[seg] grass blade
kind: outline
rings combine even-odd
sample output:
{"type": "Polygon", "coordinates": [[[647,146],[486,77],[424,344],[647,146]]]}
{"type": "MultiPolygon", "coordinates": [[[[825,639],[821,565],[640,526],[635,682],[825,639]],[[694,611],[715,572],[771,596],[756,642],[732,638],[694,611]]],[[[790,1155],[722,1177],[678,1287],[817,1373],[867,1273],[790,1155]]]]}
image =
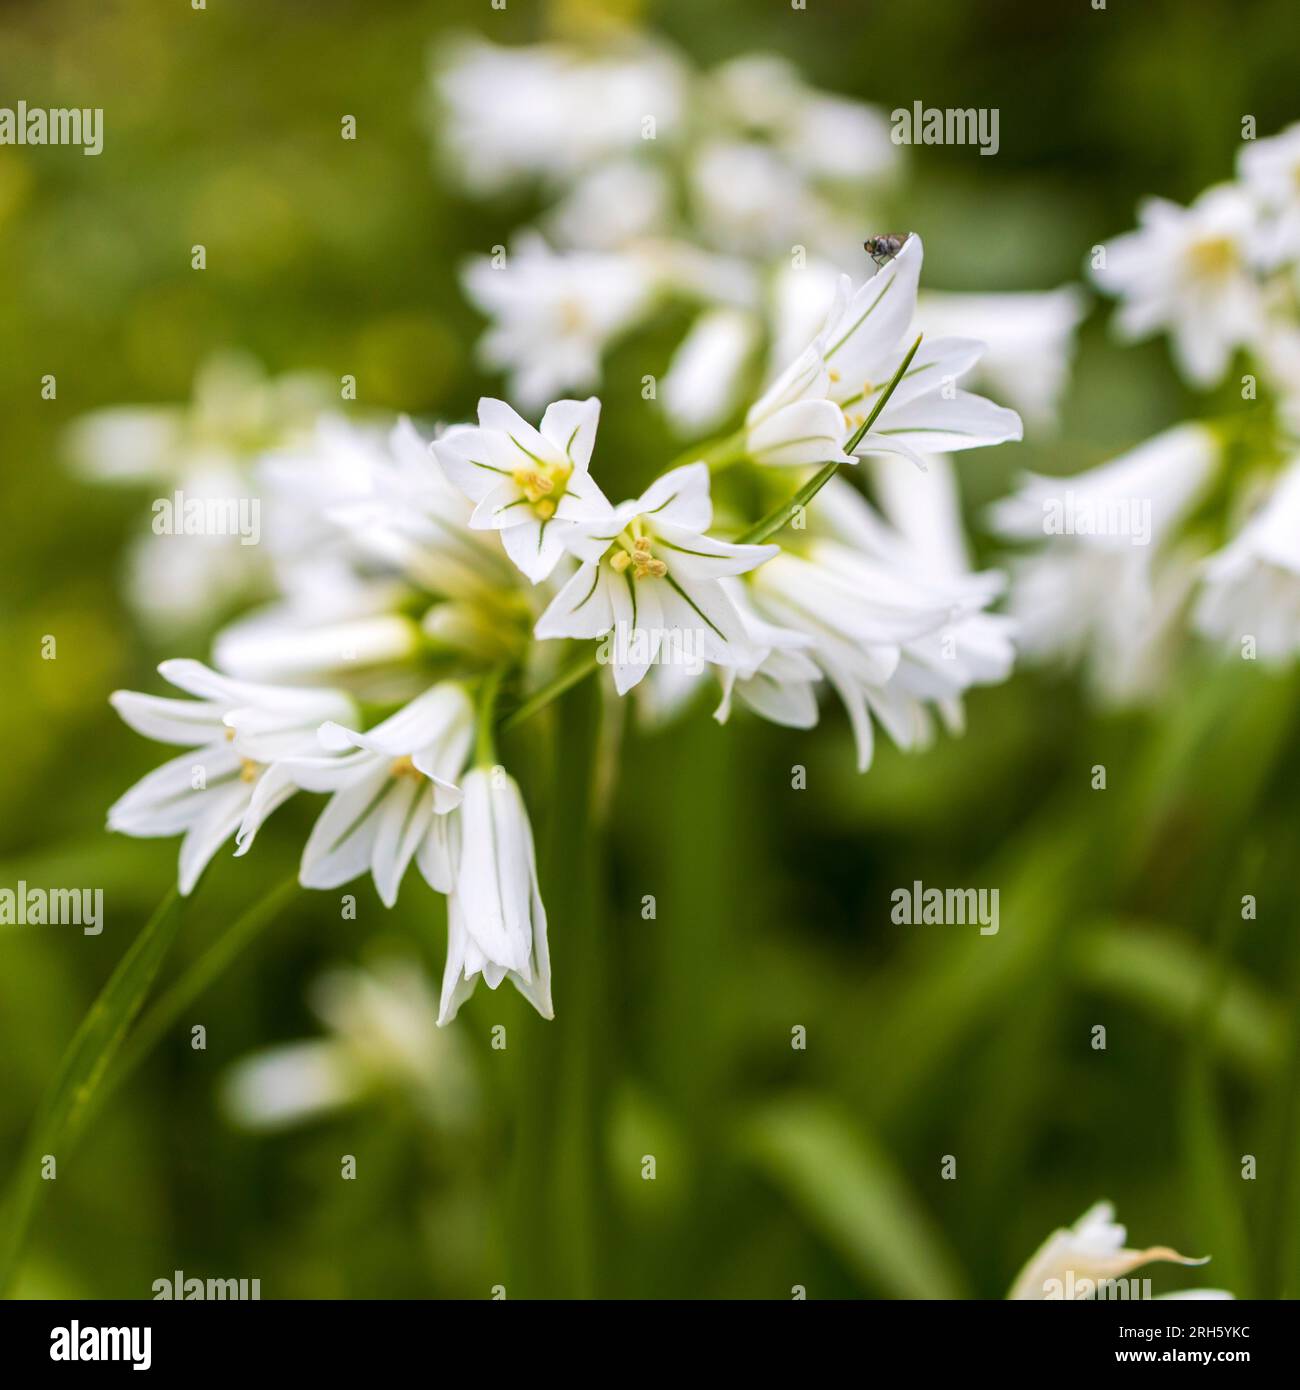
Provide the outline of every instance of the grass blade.
{"type": "Polygon", "coordinates": [[[13,1184],[0,1256],[0,1295],[11,1284],[38,1201],[41,1184],[40,1166],[43,1154],[69,1153],[96,1099],[98,1091],[179,930],[182,917],[178,892],[173,886],[122,957],[76,1031],[60,1063],[59,1069],[39,1108],[13,1184]]]}

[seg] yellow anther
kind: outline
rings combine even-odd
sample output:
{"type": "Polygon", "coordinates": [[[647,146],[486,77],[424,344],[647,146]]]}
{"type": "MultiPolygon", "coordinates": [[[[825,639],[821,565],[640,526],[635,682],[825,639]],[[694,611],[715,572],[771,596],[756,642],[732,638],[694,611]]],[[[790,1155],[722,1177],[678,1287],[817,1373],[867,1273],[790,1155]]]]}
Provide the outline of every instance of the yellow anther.
{"type": "Polygon", "coordinates": [[[1196,272],[1204,276],[1216,276],[1226,274],[1236,265],[1238,258],[1236,246],[1229,237],[1215,237],[1202,240],[1193,244],[1189,251],[1189,257],[1196,272]]]}
{"type": "Polygon", "coordinates": [[[229,742],[234,740],[236,736],[236,731],[230,727],[226,727],[224,733],[225,740],[229,742]]]}
{"type": "Polygon", "coordinates": [[[576,332],[582,328],[586,322],[586,313],[582,305],[576,301],[569,300],[562,303],[559,310],[559,319],[561,327],[565,332],[576,332]]]}
{"type": "Polygon", "coordinates": [[[833,383],[838,383],[841,379],[841,375],[836,369],[829,369],[829,380],[833,383]]]}
{"type": "Polygon", "coordinates": [[[530,503],[536,504],[554,490],[554,480],[547,474],[535,469],[521,468],[513,472],[513,480],[530,503]]]}
{"type": "Polygon", "coordinates": [[[418,778],[422,775],[414,765],[412,757],[408,755],[402,755],[393,760],[390,766],[390,775],[394,777],[405,777],[418,778]]]}
{"type": "Polygon", "coordinates": [[[616,573],[621,573],[625,571],[632,562],[632,557],[626,550],[619,550],[611,557],[610,564],[616,573]]]}
{"type": "Polygon", "coordinates": [[[247,758],[241,758],[240,779],[247,784],[256,780],[262,771],[262,764],[247,758]]]}

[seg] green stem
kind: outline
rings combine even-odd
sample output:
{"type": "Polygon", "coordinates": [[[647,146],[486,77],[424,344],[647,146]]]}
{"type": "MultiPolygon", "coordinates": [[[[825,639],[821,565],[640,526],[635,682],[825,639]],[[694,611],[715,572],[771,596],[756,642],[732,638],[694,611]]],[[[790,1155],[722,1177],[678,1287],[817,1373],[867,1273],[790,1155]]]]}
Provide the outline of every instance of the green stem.
{"type": "Polygon", "coordinates": [[[719,471],[746,458],[747,430],[741,429],[732,434],[684,451],[671,461],[666,471],[695,462],[703,462],[713,471],[719,471]]]}
{"type": "Polygon", "coordinates": [[[613,1039],[608,1015],[607,918],[597,905],[600,857],[594,806],[601,709],[600,691],[593,683],[578,684],[559,701],[553,750],[553,775],[541,885],[547,909],[555,996],[555,1019],[549,1023],[530,1015],[511,1031],[510,1050],[517,1058],[512,1213],[508,1224],[513,1260],[511,1297],[591,1298],[604,1291],[601,1246],[607,1237],[609,1214],[604,1150],[613,1039]]]}
{"type": "Polygon", "coordinates": [[[186,968],[145,1013],[126,1041],[117,1064],[105,1086],[104,1099],[113,1093],[155,1049],[185,1010],[213,984],[262,930],[276,919],[281,909],[298,887],[295,873],[279,885],[260,901],[249,907],[223,935],[186,968]]]}
{"type": "Polygon", "coordinates": [[[480,693],[477,715],[476,749],[475,760],[479,767],[491,767],[497,763],[494,732],[496,703],[504,673],[504,667],[498,667],[487,675],[480,693]]]}
{"type": "MultiPolygon", "coordinates": [[[[835,474],[841,465],[841,461],[829,461],[789,499],[770,512],[738,538],[739,543],[748,544],[760,543],[783,528],[801,508],[807,505],[835,474]]],[[[843,453],[851,454],[879,416],[907,370],[921,343],[922,338],[919,334],[868,416],[845,444],[843,453]]]]}
{"type": "Polygon", "coordinates": [[[177,889],[172,887],[126,951],[75,1032],[39,1108],[20,1161],[10,1199],[6,1233],[0,1253],[0,1296],[11,1286],[43,1186],[42,1167],[46,1156],[66,1161],[95,1102],[100,1087],[180,928],[182,917],[177,889]]]}
{"type": "Polygon", "coordinates": [[[519,726],[594,672],[599,666],[599,646],[594,642],[584,654],[530,696],[500,722],[500,730],[504,732],[519,726]]]}

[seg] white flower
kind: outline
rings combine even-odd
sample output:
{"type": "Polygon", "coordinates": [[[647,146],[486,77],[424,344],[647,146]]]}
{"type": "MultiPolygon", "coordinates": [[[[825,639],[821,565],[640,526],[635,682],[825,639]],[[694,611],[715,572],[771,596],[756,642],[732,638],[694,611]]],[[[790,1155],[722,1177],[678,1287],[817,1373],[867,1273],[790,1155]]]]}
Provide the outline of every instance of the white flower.
{"type": "Polygon", "coordinates": [[[1195,612],[1195,624],[1202,633],[1236,650],[1246,636],[1253,637],[1259,658],[1279,663],[1300,654],[1300,456],[1288,463],[1267,500],[1224,548],[1205,561],[1204,587],[1195,612]]]}
{"type": "Polygon", "coordinates": [[[477,347],[484,367],[509,373],[510,395],[531,410],[562,391],[588,388],[599,382],[602,356],[609,345],[645,312],[655,284],[644,263],[635,255],[588,251],[554,252],[536,234],[524,234],[499,264],[493,257],[478,258],[467,266],[463,279],[466,295],[492,323],[477,347]]]}
{"type": "Polygon", "coordinates": [[[448,900],[449,937],[438,1024],[451,1023],[463,1002],[472,994],[480,974],[492,990],[507,977],[544,1018],[553,1018],[546,915],[539,891],[531,826],[518,786],[503,768],[475,767],[463,779],[464,801],[450,821],[450,852],[455,881],[448,900]]]}
{"type": "Polygon", "coordinates": [[[614,631],[610,661],[618,694],[624,694],[643,678],[652,663],[679,646],[686,657],[724,665],[753,663],[756,653],[742,622],[718,581],[751,570],[779,552],[777,546],[729,544],[704,534],[712,524],[709,471],[701,462],[677,468],[659,477],[638,500],[621,503],[606,523],[594,525],[569,546],[583,562],[538,621],[535,631],[538,638],[595,638],[614,631]]]}
{"type": "Polygon", "coordinates": [[[453,1128],[465,1123],[473,1104],[473,1077],[459,1039],[436,1028],[438,1004],[418,963],[403,956],[387,956],[366,967],[340,966],[315,979],[308,995],[310,1006],[329,1032],[326,1037],[270,1047],[243,1058],[229,1070],[222,1087],[224,1105],[238,1124],[253,1129],[282,1128],[300,1123],[385,1090],[401,1089],[438,1125],[453,1128]]]}
{"type": "MultiPolygon", "coordinates": [[[[1127,1228],[1114,1222],[1114,1207],[1104,1200],[1091,1207],[1072,1227],[1057,1229],[1021,1269],[1007,1297],[1013,1300],[1085,1299],[1095,1295],[1097,1281],[1118,1279],[1144,1264],[1160,1261],[1189,1265],[1205,1264],[1208,1259],[1191,1259],[1165,1246],[1136,1250],[1124,1248],[1127,1228]]],[[[1232,1295],[1216,1290],[1197,1290],[1167,1296],[1185,1298],[1228,1298],[1232,1295]]]]}
{"type": "Polygon", "coordinates": [[[756,141],[737,139],[713,139],[702,143],[694,153],[689,169],[692,216],[707,242],[728,251],[749,255],[771,254],[790,245],[804,227],[817,225],[818,203],[801,174],[773,148],[756,141]]]}
{"type": "Polygon", "coordinates": [[[990,517],[993,529],[1008,540],[1042,542],[1042,548],[1014,563],[1010,613],[1017,622],[1020,647],[1035,658],[1072,664],[1086,659],[1099,694],[1108,699],[1127,699],[1152,683],[1137,658],[1142,648],[1156,653],[1186,591],[1186,563],[1171,564],[1163,552],[1171,536],[1202,495],[1216,465],[1220,450],[1212,432],[1199,424],[1183,424],[1166,431],[1119,458],[1080,474],[1055,478],[1027,475],[1018,492],[994,505],[990,517]]]}
{"type": "Polygon", "coordinates": [[[1238,175],[1266,211],[1266,218],[1260,232],[1261,260],[1268,268],[1300,257],[1300,122],[1271,138],[1243,143],[1238,156],[1238,175]]]}
{"type": "Polygon", "coordinates": [[[437,133],[464,184],[479,194],[499,191],[524,178],[568,179],[595,162],[642,147],[647,115],[655,118],[654,138],[671,141],[681,108],[683,78],[677,61],[663,50],[646,43],[634,43],[591,59],[579,49],[547,44],[516,47],[498,46],[474,37],[455,41],[435,59],[433,80],[440,107],[435,117],[437,133]]]}
{"type": "Polygon", "coordinates": [[[718,668],[724,694],[713,716],[722,724],[729,719],[734,696],[764,718],[786,727],[811,728],[818,722],[818,711],[815,687],[821,679],[821,671],[807,654],[815,641],[810,635],[767,622],[754,608],[742,583],[736,580],[722,580],[724,590],[740,616],[759,658],[752,666],[718,668]]]}
{"type": "Polygon", "coordinates": [[[751,254],[786,252],[792,241],[822,250],[842,243],[846,217],[855,228],[863,221],[862,190],[891,173],[899,164],[899,149],[891,141],[888,119],[878,109],[806,87],[793,63],[775,54],[750,54],[722,64],[701,83],[699,127],[711,133],[694,151],[688,169],[693,218],[714,245],[751,254]]]}
{"type": "Polygon", "coordinates": [[[1236,349],[1251,342],[1262,329],[1261,296],[1251,263],[1258,257],[1258,214],[1254,201],[1239,187],[1221,184],[1205,191],[1187,209],[1164,199],[1147,199],[1139,209],[1139,228],[1105,245],[1105,265],[1092,271],[1099,288],[1123,299],[1115,321],[1125,339],[1141,339],[1164,327],[1171,335],[1171,349],[1179,368],[1194,386],[1210,387],[1222,378],[1236,349]]]}
{"type": "Polygon", "coordinates": [[[420,647],[420,626],[408,616],[393,610],[406,594],[403,586],[387,580],[363,579],[346,567],[324,564],[294,569],[294,586],[286,598],[252,611],[221,630],[213,641],[214,660],[219,667],[237,677],[252,680],[308,680],[384,670],[413,656],[420,647]]]}
{"type": "Polygon", "coordinates": [[[671,188],[663,170],[635,159],[627,158],[608,162],[582,175],[576,184],[546,215],[541,226],[558,246],[611,252],[646,237],[662,234],[670,222],[671,188]]]}
{"type": "Polygon", "coordinates": [[[562,400],[548,406],[537,430],[502,401],[484,397],[478,404],[479,426],[451,429],[434,445],[437,458],[450,479],[476,506],[468,524],[475,529],[500,531],[507,553],[521,572],[535,584],[549,576],[566,548],[566,541],[583,523],[605,520],[613,509],[588,472],[599,419],[600,402],[594,397],[584,401],[562,400]]]}
{"type": "Polygon", "coordinates": [[[973,378],[1030,419],[1046,425],[1054,421],[1059,400],[1067,387],[1077,329],[1086,311],[1086,296],[1077,286],[1064,286],[1054,291],[995,294],[927,293],[920,296],[916,326],[929,337],[944,336],[980,338],[986,342],[986,350],[973,370],[973,378]]]}
{"type": "Polygon", "coordinates": [[[233,680],[191,660],[169,660],[158,667],[165,680],[199,699],[179,700],[126,691],[114,692],[110,702],[127,724],[146,737],[194,750],[163,764],[123,795],[108,811],[108,829],[140,837],[184,835],[179,858],[178,886],[188,896],[211,857],[244,821],[253,829],[295,790],[267,773],[269,766],[280,759],[315,748],[317,727],[326,720],[353,718],[353,703],[339,692],[255,685],[233,680]]]}
{"type": "Polygon", "coordinates": [[[724,307],[705,312],[697,319],[673,355],[668,371],[660,383],[660,399],[670,423],[678,434],[699,436],[722,423],[731,413],[737,401],[741,375],[758,339],[759,327],[755,316],[738,309],[724,307]]]}
{"type": "MultiPolygon", "coordinates": [[[[873,716],[902,749],[923,746],[932,737],[931,703],[953,731],[961,728],[960,696],[968,686],[1005,680],[1013,660],[1007,620],[983,611],[1001,591],[1002,577],[996,573],[970,574],[957,556],[937,561],[934,548],[887,524],[846,480],[832,479],[816,500],[815,531],[796,549],[786,550],[755,573],[749,587],[756,607],[770,621],[812,638],[807,655],[831,683],[847,709],[854,732],[860,771],[870,767],[874,749],[873,716]]],[[[935,459],[920,483],[928,487],[922,505],[941,516],[953,481],[945,463],[935,459]]]]}
{"type": "MultiPolygon", "coordinates": [[[[165,486],[168,497],[179,491],[192,503],[220,501],[227,509],[255,506],[247,468],[261,452],[303,436],[327,396],[319,379],[301,373],[271,379],[254,359],[235,354],[219,354],[205,362],[196,375],[191,400],[183,405],[115,407],[90,413],[71,424],[66,442],[73,464],[82,474],[97,481],[136,486],[149,483],[165,486]]],[[[133,542],[128,558],[128,594],[139,615],[158,633],[173,633],[205,619],[254,587],[263,570],[238,533],[158,534],[151,531],[133,542]]]]}
{"type": "MultiPolygon", "coordinates": [[[[448,682],[434,686],[376,727],[361,733],[332,720],[321,725],[317,741],[330,755],[288,757],[273,769],[277,779],[292,787],[333,794],[313,827],[302,856],[299,878],[303,887],[324,889],[341,886],[369,869],[382,902],[393,907],[403,877],[413,857],[429,885],[443,893],[450,885],[444,817],[460,803],[462,793],[455,781],[465,763],[473,734],[473,709],[461,686],[448,682]]],[[[248,851],[260,817],[257,797],[239,830],[239,854],[248,851]]]]}
{"type": "Polygon", "coordinates": [[[706,88],[707,99],[719,119],[768,139],[796,169],[811,176],[858,182],[880,178],[892,172],[900,161],[900,149],[891,141],[889,120],[876,107],[814,90],[805,84],[794,64],[777,54],[754,53],[732,59],[713,70],[706,88]]]}
{"type": "Polygon", "coordinates": [[[383,566],[434,593],[450,597],[484,598],[510,586],[514,574],[494,541],[470,530],[471,504],[445,476],[429,443],[404,416],[390,429],[360,426],[336,416],[322,417],[310,439],[295,449],[277,452],[260,461],[258,473],[272,506],[267,538],[276,554],[282,587],[293,589],[299,567],[318,568],[324,555],[337,554],[357,568],[383,566]]]}
{"type": "MultiPolygon", "coordinates": [[[[842,277],[837,297],[818,337],[772,384],[746,415],[749,453],[761,463],[799,465],[849,459],[842,450],[850,434],[863,424],[909,350],[923,250],[920,237],[911,235],[895,258],[854,292],[848,277],[842,277]]],[[[984,345],[974,340],[950,338],[923,341],[898,385],[855,454],[900,453],[923,466],[922,453],[961,450],[1020,438],[1023,430],[1017,414],[955,387],[955,382],[978,362],[984,345]]]]}

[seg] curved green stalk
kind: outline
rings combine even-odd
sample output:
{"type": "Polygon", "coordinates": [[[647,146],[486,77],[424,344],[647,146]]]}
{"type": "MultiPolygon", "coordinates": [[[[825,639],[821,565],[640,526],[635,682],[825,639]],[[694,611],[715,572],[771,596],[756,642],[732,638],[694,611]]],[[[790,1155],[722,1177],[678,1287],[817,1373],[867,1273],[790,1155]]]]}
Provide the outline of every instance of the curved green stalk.
{"type": "MultiPolygon", "coordinates": [[[[825,464],[816,475],[785,502],[781,504],[738,538],[739,543],[750,544],[760,543],[783,528],[799,509],[807,505],[839,469],[841,461],[830,461],[825,464]]],[[[907,370],[921,343],[923,337],[919,334],[868,416],[845,444],[844,453],[851,454],[879,416],[907,370]]]]}
{"type": "Polygon", "coordinates": [[[536,691],[500,721],[500,731],[508,731],[523,723],[594,672],[599,666],[599,644],[594,642],[587,652],[536,691]]]}
{"type": "Polygon", "coordinates": [[[178,932],[182,920],[178,890],[173,886],[120,960],[71,1039],[53,1081],[42,1100],[21,1157],[8,1204],[4,1242],[0,1252],[0,1295],[12,1282],[43,1185],[41,1169],[46,1155],[66,1160],[96,1100],[97,1093],[178,932]]]}
{"type": "Polygon", "coordinates": [[[180,1016],[230,965],[263,928],[275,920],[281,908],[298,886],[296,872],[244,912],[230,928],[183,971],[145,1013],[126,1041],[117,1064],[105,1088],[104,1099],[112,1094],[152,1052],[180,1016]]]}

